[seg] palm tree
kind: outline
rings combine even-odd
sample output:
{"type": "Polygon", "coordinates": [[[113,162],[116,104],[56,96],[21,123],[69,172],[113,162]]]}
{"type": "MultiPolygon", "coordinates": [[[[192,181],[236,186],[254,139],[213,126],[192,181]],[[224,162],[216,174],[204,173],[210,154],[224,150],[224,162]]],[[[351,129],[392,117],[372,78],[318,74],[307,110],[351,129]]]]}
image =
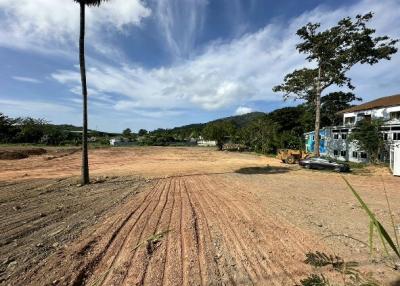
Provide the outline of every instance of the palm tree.
{"type": "Polygon", "coordinates": [[[89,172],[88,155],[87,132],[88,127],[87,120],[88,116],[87,111],[87,87],[86,78],[85,55],[85,6],[99,6],[103,2],[105,2],[109,0],[73,0],[80,4],[80,28],[79,51],[80,69],[81,75],[81,79],[83,99],[83,121],[82,144],[82,163],[81,184],[84,185],[89,183],[89,172]]]}

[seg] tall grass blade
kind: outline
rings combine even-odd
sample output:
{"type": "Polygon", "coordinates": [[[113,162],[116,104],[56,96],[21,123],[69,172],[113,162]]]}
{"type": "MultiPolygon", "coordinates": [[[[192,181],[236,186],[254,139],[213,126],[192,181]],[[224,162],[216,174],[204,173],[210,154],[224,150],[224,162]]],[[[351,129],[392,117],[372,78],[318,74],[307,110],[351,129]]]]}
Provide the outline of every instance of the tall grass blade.
{"type": "Polygon", "coordinates": [[[352,192],[368,215],[372,222],[376,228],[381,239],[383,244],[383,246],[387,255],[390,256],[387,248],[386,243],[387,243],[394,252],[399,259],[400,259],[400,254],[399,250],[396,246],[384,227],[382,225],[376,218],[374,214],[369,208],[359,195],[347,180],[347,179],[342,176],[343,179],[352,192]]]}
{"type": "Polygon", "coordinates": [[[369,233],[369,245],[371,257],[373,254],[373,240],[374,228],[374,224],[372,220],[370,220],[369,233]]]}
{"type": "Polygon", "coordinates": [[[398,236],[394,219],[393,212],[392,212],[388,197],[385,185],[382,177],[381,176],[384,191],[387,204],[389,213],[390,214],[391,222],[393,229],[394,234],[396,243],[398,249],[400,249],[399,239],[398,236]]]}

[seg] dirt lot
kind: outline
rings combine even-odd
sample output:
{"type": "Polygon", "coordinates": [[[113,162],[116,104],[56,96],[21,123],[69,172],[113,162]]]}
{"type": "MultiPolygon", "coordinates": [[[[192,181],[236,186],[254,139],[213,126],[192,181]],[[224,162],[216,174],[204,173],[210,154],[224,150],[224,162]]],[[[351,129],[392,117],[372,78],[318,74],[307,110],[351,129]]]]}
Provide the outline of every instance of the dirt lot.
{"type": "MultiPolygon", "coordinates": [[[[294,285],[314,269],[303,263],[306,252],[318,250],[360,262],[362,271],[373,273],[375,278],[388,285],[400,277],[400,273],[387,266],[388,260],[376,255],[371,258],[365,245],[351,237],[366,242],[368,238],[368,219],[346,186],[340,175],[336,173],[311,171],[281,164],[277,159],[252,154],[217,152],[210,148],[135,148],[97,149],[90,152],[92,184],[82,187],[78,185],[80,154],[71,150],[49,150],[49,153],[20,160],[0,160],[0,285],[263,285],[294,285]]],[[[392,177],[385,168],[368,168],[344,175],[352,184],[387,226],[390,220],[384,193],[385,186],[398,225],[400,216],[400,178],[392,177]]],[[[326,276],[336,278],[327,271],[326,276]]]]}

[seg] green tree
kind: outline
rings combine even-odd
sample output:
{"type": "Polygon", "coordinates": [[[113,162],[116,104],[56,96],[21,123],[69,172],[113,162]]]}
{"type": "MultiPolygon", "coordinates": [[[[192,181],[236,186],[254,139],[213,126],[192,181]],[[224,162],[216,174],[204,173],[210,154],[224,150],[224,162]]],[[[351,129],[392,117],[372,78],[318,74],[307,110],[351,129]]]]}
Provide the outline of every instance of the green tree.
{"type": "Polygon", "coordinates": [[[18,131],[13,141],[20,143],[39,143],[44,135],[45,135],[45,131],[48,124],[48,122],[43,119],[36,119],[29,117],[25,118],[18,118],[15,120],[18,127],[18,131]]]}
{"type": "Polygon", "coordinates": [[[122,133],[124,137],[130,138],[132,134],[131,129],[130,128],[126,128],[122,133]]]}
{"type": "Polygon", "coordinates": [[[363,100],[359,97],[356,97],[354,93],[350,92],[344,93],[346,92],[333,92],[326,95],[321,98],[321,122],[322,126],[342,125],[343,121],[342,116],[339,112],[348,108],[352,106],[351,103],[354,101],[359,101],[363,100]]]}
{"type": "Polygon", "coordinates": [[[148,131],[144,129],[140,129],[138,132],[138,136],[145,136],[148,132],[148,131]]]}
{"type": "Polygon", "coordinates": [[[207,124],[202,133],[202,136],[207,140],[215,140],[217,144],[218,150],[222,150],[223,145],[227,138],[235,135],[236,127],[231,121],[217,121],[207,124]]]}
{"type": "MultiPolygon", "coordinates": [[[[371,12],[364,15],[357,15],[355,19],[348,17],[344,18],[338,22],[338,24],[324,31],[318,31],[320,27],[320,23],[309,23],[298,30],[297,34],[303,41],[295,47],[299,52],[307,55],[307,61],[316,63],[316,68],[304,68],[293,72],[285,76],[283,84],[274,87],[272,91],[279,92],[283,92],[285,100],[292,95],[298,98],[307,100],[315,105],[315,134],[319,134],[321,113],[321,95],[324,90],[333,85],[342,86],[346,86],[351,89],[355,89],[351,83],[351,79],[347,76],[347,72],[357,63],[363,64],[366,63],[372,65],[378,62],[382,59],[390,60],[392,55],[397,52],[396,44],[399,40],[394,40],[386,36],[373,37],[375,30],[367,27],[366,25],[374,15],[371,12]]],[[[315,136],[315,140],[314,153],[319,157],[319,136],[315,136]]]]}
{"type": "Polygon", "coordinates": [[[8,142],[12,141],[16,134],[17,130],[14,125],[16,121],[6,116],[2,113],[0,113],[0,142],[6,143],[10,143],[8,142]]]}
{"type": "Polygon", "coordinates": [[[268,154],[276,151],[277,145],[278,131],[277,133],[278,124],[271,119],[266,116],[262,116],[253,120],[248,124],[244,127],[239,130],[239,134],[240,142],[245,145],[249,147],[253,150],[264,154],[268,154]]]}
{"type": "Polygon", "coordinates": [[[379,162],[379,156],[383,150],[385,145],[381,130],[381,128],[383,121],[379,119],[369,120],[365,120],[358,121],[355,128],[352,131],[348,138],[348,142],[354,142],[357,146],[358,149],[366,152],[371,162],[379,162]]]}
{"type": "Polygon", "coordinates": [[[88,123],[87,100],[87,94],[88,96],[87,87],[86,77],[85,54],[85,10],[86,6],[98,6],[104,2],[109,0],[72,0],[80,4],[80,27],[79,50],[79,57],[80,65],[81,79],[83,99],[83,121],[82,144],[82,168],[81,181],[82,185],[88,184],[90,180],[89,175],[88,143],[87,137],[88,129],[88,123]]]}

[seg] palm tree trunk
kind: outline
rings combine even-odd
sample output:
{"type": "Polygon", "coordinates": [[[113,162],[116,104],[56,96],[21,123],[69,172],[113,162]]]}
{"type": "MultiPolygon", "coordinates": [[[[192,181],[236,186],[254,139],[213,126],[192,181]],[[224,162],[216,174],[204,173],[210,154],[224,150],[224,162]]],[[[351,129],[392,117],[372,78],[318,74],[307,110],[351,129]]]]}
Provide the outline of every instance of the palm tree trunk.
{"type": "Polygon", "coordinates": [[[87,117],[88,119],[87,108],[87,88],[86,79],[85,56],[85,5],[82,0],[80,3],[80,29],[79,52],[80,68],[83,99],[83,121],[82,144],[82,163],[81,180],[81,184],[84,185],[89,183],[89,175],[88,154],[87,131],[88,127],[88,123],[87,117]]]}
{"type": "Polygon", "coordinates": [[[320,135],[319,137],[320,129],[320,118],[321,98],[321,66],[319,65],[318,71],[318,75],[316,93],[315,105],[316,110],[315,127],[314,139],[315,141],[314,148],[314,152],[315,156],[319,157],[320,155],[320,135]]]}

